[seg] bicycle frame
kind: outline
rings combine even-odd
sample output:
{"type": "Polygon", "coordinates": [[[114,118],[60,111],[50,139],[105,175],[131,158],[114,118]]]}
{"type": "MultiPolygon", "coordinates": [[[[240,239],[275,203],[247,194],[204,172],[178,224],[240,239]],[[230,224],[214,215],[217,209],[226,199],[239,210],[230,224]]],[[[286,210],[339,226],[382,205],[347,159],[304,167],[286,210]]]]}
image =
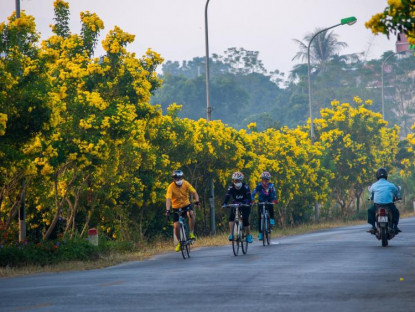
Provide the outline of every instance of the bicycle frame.
{"type": "Polygon", "coordinates": [[[262,208],[261,215],[261,219],[259,233],[260,233],[264,234],[262,236],[263,246],[271,244],[270,243],[271,230],[270,221],[270,217],[269,212],[267,208],[267,205],[274,205],[274,203],[268,202],[258,202],[257,205],[262,208]]]}
{"type": "Polygon", "coordinates": [[[172,213],[177,213],[179,217],[178,219],[179,225],[179,236],[181,237],[178,237],[180,243],[181,251],[183,258],[185,259],[190,257],[190,247],[193,243],[193,239],[189,239],[189,231],[187,223],[186,224],[185,219],[182,215],[183,211],[184,212],[188,213],[189,209],[185,209],[179,208],[181,209],[175,209],[172,213]]]}
{"type": "Polygon", "coordinates": [[[246,254],[248,249],[248,245],[247,236],[244,231],[243,224],[242,213],[239,208],[241,206],[247,206],[249,205],[235,204],[230,204],[225,206],[235,208],[235,218],[233,222],[232,235],[233,235],[232,246],[234,255],[237,256],[239,252],[239,247],[243,248],[242,249],[243,254],[246,254]]]}

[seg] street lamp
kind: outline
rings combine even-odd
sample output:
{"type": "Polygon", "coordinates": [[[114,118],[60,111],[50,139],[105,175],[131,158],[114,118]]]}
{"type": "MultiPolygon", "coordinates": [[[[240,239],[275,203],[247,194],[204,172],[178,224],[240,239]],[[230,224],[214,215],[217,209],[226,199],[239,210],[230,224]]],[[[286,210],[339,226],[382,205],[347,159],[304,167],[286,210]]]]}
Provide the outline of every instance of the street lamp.
{"type": "Polygon", "coordinates": [[[381,70],[381,98],[382,112],[382,116],[385,121],[384,101],[384,66],[389,59],[393,56],[397,54],[408,52],[406,50],[400,52],[392,53],[386,57],[382,63],[381,70]]]}
{"type": "MultiPolygon", "coordinates": [[[[206,99],[207,103],[206,108],[207,118],[207,122],[211,122],[211,109],[209,99],[209,79],[210,81],[209,72],[209,54],[208,31],[208,5],[210,0],[207,0],[205,8],[205,37],[206,55],[205,59],[206,65],[206,99]]],[[[210,194],[209,198],[210,212],[211,225],[210,227],[212,236],[216,233],[215,217],[214,194],[214,188],[213,177],[211,177],[210,182],[210,194]]]]}
{"type": "Polygon", "coordinates": [[[352,25],[356,23],[357,19],[354,17],[349,17],[341,20],[340,23],[330,27],[324,29],[318,32],[313,36],[309,42],[307,51],[308,63],[308,83],[309,103],[310,125],[310,131],[311,141],[314,142],[315,137],[314,132],[314,128],[312,114],[312,110],[311,89],[310,68],[310,49],[313,39],[321,33],[341,25],[352,25]]]}
{"type": "MultiPolygon", "coordinates": [[[[315,138],[314,131],[314,127],[312,113],[311,81],[310,76],[310,47],[313,40],[313,39],[321,33],[341,25],[352,25],[356,23],[357,19],[354,17],[349,17],[341,20],[340,23],[330,27],[324,29],[318,32],[313,36],[309,42],[307,51],[308,63],[308,83],[309,99],[309,103],[310,125],[310,132],[311,142],[313,145],[315,138]]],[[[319,205],[317,201],[315,204],[315,221],[318,222],[319,220],[319,205]]]]}

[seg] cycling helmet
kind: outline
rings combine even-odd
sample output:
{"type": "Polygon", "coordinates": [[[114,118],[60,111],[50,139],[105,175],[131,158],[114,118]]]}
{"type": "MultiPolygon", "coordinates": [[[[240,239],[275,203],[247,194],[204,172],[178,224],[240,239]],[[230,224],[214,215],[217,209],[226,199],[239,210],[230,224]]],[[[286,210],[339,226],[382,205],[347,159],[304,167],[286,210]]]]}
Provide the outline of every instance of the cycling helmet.
{"type": "Polygon", "coordinates": [[[379,168],[376,173],[376,177],[378,181],[381,178],[387,179],[388,175],[387,170],[384,168],[379,168]]]}
{"type": "Polygon", "coordinates": [[[183,178],[184,174],[183,175],[183,171],[179,170],[174,170],[172,174],[172,178],[183,178]]]}
{"type": "Polygon", "coordinates": [[[237,180],[242,181],[244,178],[244,176],[242,172],[236,171],[238,172],[234,172],[232,175],[232,180],[237,180]]]}
{"type": "Polygon", "coordinates": [[[269,172],[265,171],[261,174],[261,179],[263,179],[270,180],[271,178],[271,174],[269,172]]]}

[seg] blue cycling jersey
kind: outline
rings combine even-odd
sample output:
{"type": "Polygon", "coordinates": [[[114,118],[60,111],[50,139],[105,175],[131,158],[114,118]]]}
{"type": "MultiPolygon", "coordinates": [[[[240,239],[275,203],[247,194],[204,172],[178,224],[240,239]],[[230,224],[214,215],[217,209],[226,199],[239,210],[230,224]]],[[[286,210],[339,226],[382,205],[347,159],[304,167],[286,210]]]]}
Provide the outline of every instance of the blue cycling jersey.
{"type": "Polygon", "coordinates": [[[270,202],[276,200],[277,200],[276,191],[274,185],[271,183],[270,182],[267,188],[264,188],[264,187],[260,181],[252,193],[252,202],[255,198],[255,196],[258,192],[259,196],[259,200],[262,202],[270,202]]]}
{"type": "Polygon", "coordinates": [[[374,201],[374,203],[379,204],[388,204],[393,203],[394,199],[394,197],[399,198],[400,198],[400,192],[398,188],[392,183],[388,182],[386,179],[382,178],[376,182],[369,187],[369,192],[371,197],[374,201]]]}

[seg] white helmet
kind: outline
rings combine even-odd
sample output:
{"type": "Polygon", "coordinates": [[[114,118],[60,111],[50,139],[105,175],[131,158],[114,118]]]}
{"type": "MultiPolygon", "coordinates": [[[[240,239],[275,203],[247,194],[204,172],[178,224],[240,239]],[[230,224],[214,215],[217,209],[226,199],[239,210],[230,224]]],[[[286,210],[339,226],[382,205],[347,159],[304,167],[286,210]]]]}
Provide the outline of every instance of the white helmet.
{"type": "Polygon", "coordinates": [[[183,171],[179,170],[174,170],[172,174],[172,178],[183,178],[184,174],[183,171]]]}
{"type": "Polygon", "coordinates": [[[244,176],[242,172],[236,171],[238,172],[234,172],[232,175],[232,180],[237,180],[242,181],[244,178],[244,176]]]}
{"type": "Polygon", "coordinates": [[[261,174],[261,179],[265,179],[270,180],[271,178],[271,174],[269,172],[265,171],[261,174]]]}

